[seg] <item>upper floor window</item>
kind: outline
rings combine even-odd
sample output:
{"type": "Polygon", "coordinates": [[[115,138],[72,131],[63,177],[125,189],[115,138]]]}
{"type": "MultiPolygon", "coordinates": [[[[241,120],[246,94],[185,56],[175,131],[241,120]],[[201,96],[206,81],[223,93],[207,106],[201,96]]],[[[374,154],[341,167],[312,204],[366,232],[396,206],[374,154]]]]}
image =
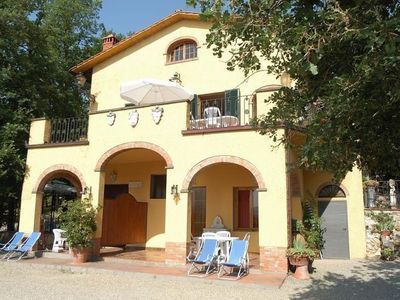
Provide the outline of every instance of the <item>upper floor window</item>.
{"type": "Polygon", "coordinates": [[[197,57],[197,45],[195,41],[191,40],[180,40],[180,41],[173,43],[168,49],[167,55],[169,63],[176,62],[193,59],[197,57]]]}

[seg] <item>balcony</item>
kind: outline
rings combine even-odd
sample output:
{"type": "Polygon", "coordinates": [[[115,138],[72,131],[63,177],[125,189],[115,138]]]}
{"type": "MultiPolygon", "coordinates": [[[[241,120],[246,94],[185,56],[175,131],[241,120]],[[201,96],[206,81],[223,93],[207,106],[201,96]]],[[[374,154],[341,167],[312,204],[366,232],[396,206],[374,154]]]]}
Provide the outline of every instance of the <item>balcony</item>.
{"type": "Polygon", "coordinates": [[[238,94],[229,95],[225,91],[225,95],[222,93],[198,96],[197,98],[193,100],[190,106],[190,119],[188,127],[188,131],[197,130],[207,131],[232,130],[242,126],[250,127],[251,121],[257,116],[255,96],[238,96],[238,94]]]}
{"type": "Polygon", "coordinates": [[[51,119],[51,120],[44,118],[36,119],[32,120],[31,126],[29,143],[27,144],[27,148],[32,148],[53,147],[64,146],[87,145],[88,143],[87,139],[88,127],[88,118],[86,117],[78,118],[74,117],[72,118],[65,118],[51,119]]]}

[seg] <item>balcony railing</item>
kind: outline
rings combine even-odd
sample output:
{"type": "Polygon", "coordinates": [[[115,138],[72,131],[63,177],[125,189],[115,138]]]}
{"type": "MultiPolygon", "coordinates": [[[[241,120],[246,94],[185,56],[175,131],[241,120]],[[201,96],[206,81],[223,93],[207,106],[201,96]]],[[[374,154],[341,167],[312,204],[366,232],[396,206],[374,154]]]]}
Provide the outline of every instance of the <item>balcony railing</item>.
{"type": "Polygon", "coordinates": [[[256,105],[254,97],[250,96],[242,96],[240,97],[225,97],[209,99],[204,100],[200,98],[191,105],[190,114],[190,119],[189,130],[195,130],[217,128],[222,128],[239,126],[250,125],[251,120],[256,117],[256,105]]]}
{"type": "Polygon", "coordinates": [[[372,186],[364,186],[364,206],[367,208],[378,208],[385,209],[396,208],[400,208],[400,180],[392,180],[388,181],[382,181],[376,182],[376,185],[372,186]]]}
{"type": "Polygon", "coordinates": [[[88,118],[65,118],[63,119],[55,119],[51,120],[50,143],[71,143],[80,141],[87,140],[88,118]]]}

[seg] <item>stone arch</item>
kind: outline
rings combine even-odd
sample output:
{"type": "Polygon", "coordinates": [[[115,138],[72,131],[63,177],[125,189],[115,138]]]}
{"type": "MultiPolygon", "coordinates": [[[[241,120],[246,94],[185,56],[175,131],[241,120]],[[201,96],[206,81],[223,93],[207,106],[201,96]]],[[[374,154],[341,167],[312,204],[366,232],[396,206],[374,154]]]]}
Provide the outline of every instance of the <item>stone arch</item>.
{"type": "Polygon", "coordinates": [[[320,198],[319,195],[322,189],[327,186],[330,185],[335,185],[339,187],[344,192],[346,197],[350,196],[349,195],[349,193],[347,189],[344,185],[340,184],[338,184],[330,182],[325,182],[319,186],[316,191],[315,196],[317,199],[320,198]]]}
{"type": "Polygon", "coordinates": [[[95,168],[95,172],[103,171],[107,163],[116,155],[126,150],[137,149],[141,148],[151,150],[159,154],[165,160],[167,169],[172,169],[173,167],[172,159],[166,151],[160,147],[154,144],[145,142],[130,142],[118,145],[112,148],[103,154],[98,161],[95,168]]]}
{"type": "Polygon", "coordinates": [[[50,167],[44,170],[39,177],[32,191],[34,193],[43,192],[44,187],[48,181],[58,177],[62,177],[68,180],[73,184],[76,189],[78,193],[83,190],[86,185],[82,174],[78,169],[73,166],[65,164],[58,164],[50,167]]]}
{"type": "Polygon", "coordinates": [[[219,163],[230,163],[242,166],[250,172],[255,178],[257,182],[259,189],[266,189],[266,186],[262,176],[258,169],[253,164],[246,160],[242,158],[234,156],[226,155],[221,156],[216,156],[205,159],[196,164],[195,166],[190,169],[185,178],[182,185],[182,190],[185,191],[189,190],[190,183],[193,177],[202,169],[208,166],[213,165],[219,163]]]}

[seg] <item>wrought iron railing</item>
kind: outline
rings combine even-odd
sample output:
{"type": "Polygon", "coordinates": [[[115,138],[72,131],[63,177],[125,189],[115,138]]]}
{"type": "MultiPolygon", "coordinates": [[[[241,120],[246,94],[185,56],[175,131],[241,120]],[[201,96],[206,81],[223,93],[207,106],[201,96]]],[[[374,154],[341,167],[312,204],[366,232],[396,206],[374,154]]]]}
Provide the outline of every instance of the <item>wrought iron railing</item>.
{"type": "Polygon", "coordinates": [[[373,182],[369,180],[370,184],[364,184],[364,206],[367,208],[380,208],[385,209],[396,208],[400,208],[400,180],[390,180],[388,181],[377,181],[373,182]]]}
{"type": "Polygon", "coordinates": [[[256,106],[255,97],[251,96],[231,97],[212,98],[204,99],[201,96],[195,100],[197,101],[192,103],[190,109],[190,118],[189,129],[193,130],[215,128],[222,128],[239,126],[250,125],[252,119],[256,117],[256,106]]]}
{"type": "Polygon", "coordinates": [[[67,143],[76,142],[84,140],[87,140],[88,118],[65,118],[63,119],[55,119],[51,120],[50,143],[67,143]]]}

